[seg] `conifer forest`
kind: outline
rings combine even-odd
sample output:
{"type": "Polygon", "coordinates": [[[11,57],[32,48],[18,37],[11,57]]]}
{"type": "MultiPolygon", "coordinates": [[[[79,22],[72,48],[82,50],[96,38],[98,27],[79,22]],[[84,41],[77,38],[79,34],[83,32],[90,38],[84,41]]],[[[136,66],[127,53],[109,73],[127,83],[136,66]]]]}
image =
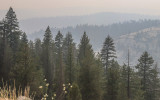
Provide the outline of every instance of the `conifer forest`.
{"type": "Polygon", "coordinates": [[[71,100],[160,100],[160,82],[159,67],[158,63],[146,49],[141,55],[137,55],[138,59],[134,64],[130,64],[131,53],[132,53],[130,49],[126,47],[127,51],[125,53],[127,61],[120,65],[117,59],[124,59],[119,57],[116,48],[115,41],[111,34],[105,34],[105,38],[100,46],[100,50],[97,52],[93,49],[93,45],[90,41],[87,31],[81,30],[83,32],[78,43],[75,42],[71,32],[70,33],[69,29],[65,36],[61,30],[56,31],[56,35],[54,36],[51,30],[51,26],[46,26],[45,30],[42,38],[36,38],[33,40],[29,39],[27,34],[21,28],[16,14],[13,8],[11,6],[3,18],[0,21],[0,100],[6,96],[11,99],[6,100],[71,100]],[[14,99],[17,97],[21,94],[21,95],[26,96],[26,91],[27,91],[28,99],[14,99]]]}

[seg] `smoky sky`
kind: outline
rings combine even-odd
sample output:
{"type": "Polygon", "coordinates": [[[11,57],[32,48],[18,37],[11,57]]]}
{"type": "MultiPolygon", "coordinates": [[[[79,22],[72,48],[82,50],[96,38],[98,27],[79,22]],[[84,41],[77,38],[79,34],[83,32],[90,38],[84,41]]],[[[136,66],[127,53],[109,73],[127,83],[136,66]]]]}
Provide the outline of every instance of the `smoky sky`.
{"type": "Polygon", "coordinates": [[[43,17],[58,16],[65,16],[79,15],[83,15],[95,13],[100,12],[112,12],[131,13],[143,14],[152,15],[160,15],[160,0],[0,0],[0,10],[8,10],[11,5],[19,14],[19,15],[22,19],[25,18],[41,16],[43,17]]]}

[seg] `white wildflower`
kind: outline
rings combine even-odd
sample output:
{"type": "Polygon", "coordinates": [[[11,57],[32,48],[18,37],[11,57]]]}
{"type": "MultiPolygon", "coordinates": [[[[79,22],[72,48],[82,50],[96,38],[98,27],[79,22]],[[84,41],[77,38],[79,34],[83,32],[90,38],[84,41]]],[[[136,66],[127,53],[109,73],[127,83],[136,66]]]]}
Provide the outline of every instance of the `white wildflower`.
{"type": "Polygon", "coordinates": [[[49,83],[47,83],[46,86],[47,88],[49,85],[49,83]]]}
{"type": "Polygon", "coordinates": [[[43,86],[39,86],[40,89],[44,87],[43,86]]]}

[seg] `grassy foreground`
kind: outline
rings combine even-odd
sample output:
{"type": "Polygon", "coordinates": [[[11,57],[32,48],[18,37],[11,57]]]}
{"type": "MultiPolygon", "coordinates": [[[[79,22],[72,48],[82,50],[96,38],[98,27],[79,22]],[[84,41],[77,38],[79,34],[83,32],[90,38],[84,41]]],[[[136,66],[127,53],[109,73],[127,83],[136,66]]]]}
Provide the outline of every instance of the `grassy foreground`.
{"type": "Polygon", "coordinates": [[[4,86],[0,87],[0,100],[33,100],[29,98],[33,98],[29,95],[30,93],[30,88],[31,87],[27,86],[24,91],[23,93],[21,88],[17,89],[15,87],[15,81],[14,83],[14,87],[9,86],[8,84],[4,84],[4,81],[3,83],[2,81],[3,85],[4,86]]]}

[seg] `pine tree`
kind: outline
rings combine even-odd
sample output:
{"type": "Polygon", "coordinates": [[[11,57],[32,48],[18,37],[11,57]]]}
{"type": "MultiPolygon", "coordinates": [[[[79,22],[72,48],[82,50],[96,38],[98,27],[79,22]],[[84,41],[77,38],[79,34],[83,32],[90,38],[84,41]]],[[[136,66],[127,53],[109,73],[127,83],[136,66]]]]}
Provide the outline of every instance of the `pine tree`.
{"type": "Polygon", "coordinates": [[[42,52],[42,44],[40,39],[36,39],[35,42],[35,51],[37,57],[38,55],[40,59],[42,52]]]}
{"type": "Polygon", "coordinates": [[[116,58],[115,52],[116,52],[113,40],[108,34],[107,39],[106,37],[104,44],[103,42],[103,47],[101,51],[101,57],[103,58],[101,58],[104,65],[106,69],[106,73],[107,71],[107,69],[110,63],[110,59],[111,60],[114,58],[116,58]]]}
{"type": "Polygon", "coordinates": [[[87,37],[86,32],[84,32],[84,33],[81,40],[79,47],[79,53],[78,58],[79,56],[80,69],[79,84],[82,95],[82,99],[85,100],[101,100],[102,98],[102,89],[100,83],[101,85],[100,78],[100,73],[98,69],[99,69],[99,66],[96,65],[94,55],[92,48],[92,47],[89,42],[88,35],[87,37]]]}
{"type": "Polygon", "coordinates": [[[24,90],[26,86],[30,86],[31,90],[32,93],[37,92],[36,96],[38,95],[42,95],[43,92],[41,91],[40,93],[39,87],[41,84],[45,84],[43,82],[43,75],[42,70],[37,69],[37,64],[33,61],[35,61],[34,57],[33,59],[31,55],[29,48],[30,49],[28,45],[28,41],[27,37],[25,33],[23,33],[22,36],[20,43],[20,46],[18,52],[16,54],[16,59],[15,66],[12,67],[10,74],[10,79],[11,77],[13,81],[14,79],[16,83],[16,88],[19,88],[21,85],[22,90],[24,91],[24,90]]]}
{"type": "Polygon", "coordinates": [[[7,28],[6,30],[7,24],[5,19],[1,21],[0,24],[0,52],[1,50],[0,55],[0,77],[1,81],[3,77],[4,80],[8,80],[7,79],[8,74],[6,74],[10,71],[9,70],[11,63],[12,60],[10,59],[6,64],[6,60],[9,60],[7,59],[12,58],[12,56],[10,52],[11,52],[10,48],[7,42],[7,32],[6,34],[7,28]]]}
{"type": "Polygon", "coordinates": [[[142,88],[141,79],[138,74],[138,72],[137,72],[132,69],[131,72],[131,79],[130,77],[131,82],[130,87],[131,93],[130,97],[131,95],[131,99],[136,100],[145,100],[144,95],[145,92],[142,88]]]}
{"type": "Polygon", "coordinates": [[[130,65],[130,54],[128,49],[128,61],[127,74],[127,95],[129,100],[130,98],[130,76],[131,78],[130,73],[131,75],[130,71],[131,73],[130,68],[131,70],[130,65]]]}
{"type": "MultiPolygon", "coordinates": [[[[4,45],[3,41],[2,41],[4,36],[2,35],[4,34],[3,29],[3,23],[4,22],[0,21],[0,52],[1,50],[0,55],[0,75],[3,75],[1,74],[2,72],[1,73],[2,68],[3,56],[4,53],[2,52],[4,52],[3,47],[4,49],[3,45],[4,45]]],[[[0,78],[1,80],[1,76],[0,78]]]]}
{"type": "Polygon", "coordinates": [[[11,68],[12,65],[13,67],[12,61],[13,63],[13,58],[12,54],[13,54],[11,49],[9,45],[5,42],[7,44],[3,45],[3,43],[1,44],[5,47],[0,48],[2,49],[1,55],[2,53],[1,58],[2,61],[0,61],[1,62],[0,69],[0,79],[2,80],[3,78],[4,81],[8,81],[9,77],[9,73],[11,68]]]}
{"type": "Polygon", "coordinates": [[[138,77],[136,70],[135,72],[133,68],[130,68],[130,86],[129,84],[130,92],[130,97],[129,99],[127,94],[128,88],[128,66],[125,64],[121,67],[120,72],[120,78],[118,84],[119,82],[118,95],[119,100],[125,100],[125,99],[127,100],[131,99],[132,100],[144,100],[144,91],[142,89],[141,80],[139,76],[138,77]],[[122,98],[124,99],[120,99],[121,98],[122,98]]]}
{"type": "Polygon", "coordinates": [[[25,33],[21,35],[23,36],[22,37],[20,45],[19,52],[16,53],[16,57],[17,55],[15,65],[11,70],[11,77],[12,77],[16,80],[17,86],[22,86],[23,91],[24,89],[27,85],[28,84],[28,80],[27,75],[30,68],[29,69],[30,65],[30,60],[31,60],[29,56],[29,52],[28,41],[26,37],[27,37],[25,33]]]}
{"type": "Polygon", "coordinates": [[[53,82],[54,78],[53,80],[54,68],[53,61],[52,57],[53,59],[52,52],[52,48],[53,50],[52,46],[52,42],[53,42],[52,38],[52,34],[50,30],[50,27],[48,26],[45,32],[43,40],[42,49],[43,47],[42,56],[42,64],[44,71],[45,77],[47,80],[47,81],[49,84],[48,88],[49,98],[51,98],[51,92],[52,94],[53,84],[52,86],[53,82]]]}
{"type": "MultiPolygon", "coordinates": [[[[6,30],[7,24],[5,19],[1,21],[0,24],[0,36],[1,42],[0,43],[1,47],[0,45],[1,52],[0,54],[1,60],[0,61],[3,61],[4,54],[5,50],[4,51],[6,44],[7,46],[7,35],[6,30]]],[[[1,65],[1,67],[3,62],[0,63],[1,65]]]]}
{"type": "Polygon", "coordinates": [[[127,94],[126,87],[124,82],[120,82],[118,85],[118,92],[117,99],[120,100],[128,100],[127,94]]]}
{"type": "Polygon", "coordinates": [[[0,55],[0,78],[2,81],[2,77],[4,81],[7,81],[9,77],[8,77],[9,75],[8,74],[10,70],[11,66],[13,66],[13,60],[12,62],[13,58],[12,60],[13,56],[13,53],[8,42],[8,32],[7,34],[8,28],[8,24],[7,19],[3,19],[0,23],[0,38],[1,38],[0,42],[1,40],[0,45],[0,52],[1,50],[0,55]]]}
{"type": "Polygon", "coordinates": [[[107,89],[107,94],[105,99],[108,100],[118,100],[118,87],[119,75],[120,77],[119,72],[119,65],[116,61],[112,60],[110,66],[108,67],[107,78],[107,87],[106,85],[107,89]]]}
{"type": "MultiPolygon", "coordinates": [[[[79,48],[79,52],[78,57],[80,65],[81,65],[83,59],[86,58],[87,53],[91,53],[92,54],[93,52],[91,44],[89,43],[89,39],[87,35],[86,36],[86,32],[85,31],[80,42],[79,48]],[[90,50],[90,51],[89,52],[89,50],[90,50]]],[[[92,56],[93,56],[94,55],[92,55],[92,56]]]]}
{"type": "Polygon", "coordinates": [[[32,40],[31,39],[28,43],[29,49],[30,47],[30,52],[32,55],[32,57],[36,57],[35,56],[34,48],[35,50],[34,44],[32,40]]]}
{"type": "Polygon", "coordinates": [[[18,21],[16,17],[16,15],[11,6],[9,10],[7,13],[5,18],[6,22],[6,27],[7,39],[10,45],[10,46],[14,53],[17,51],[18,46],[21,32],[19,29],[18,21]]]}
{"type": "Polygon", "coordinates": [[[152,100],[151,95],[150,97],[150,93],[151,87],[150,89],[151,81],[151,75],[152,73],[151,72],[152,68],[151,68],[153,65],[154,61],[152,57],[148,54],[149,53],[145,51],[138,60],[139,63],[138,63],[136,67],[138,70],[139,77],[141,78],[142,90],[145,91],[144,96],[145,100],[152,100]]]}
{"type": "Polygon", "coordinates": [[[0,54],[0,64],[1,68],[0,66],[1,73],[0,71],[1,77],[2,79],[2,76],[5,81],[9,80],[8,79],[9,74],[8,76],[8,74],[12,66],[13,67],[15,65],[16,53],[19,47],[18,48],[19,44],[21,31],[19,29],[18,23],[15,12],[14,12],[12,8],[10,6],[10,8],[2,22],[0,24],[0,32],[2,37],[2,41],[0,45],[1,46],[0,49],[2,50],[0,54]]]}
{"type": "Polygon", "coordinates": [[[63,46],[63,54],[64,62],[66,67],[64,68],[66,68],[65,71],[66,78],[65,79],[67,80],[64,80],[68,83],[71,83],[72,85],[72,83],[75,79],[75,75],[74,77],[75,71],[75,43],[74,43],[72,38],[72,34],[68,33],[64,39],[63,46]]]}
{"type": "Polygon", "coordinates": [[[55,43],[56,49],[57,51],[55,52],[60,52],[61,51],[63,42],[63,36],[59,30],[55,38],[55,43]]]}
{"type": "Polygon", "coordinates": [[[59,30],[55,38],[55,42],[56,56],[56,86],[57,84],[56,88],[57,86],[56,92],[57,96],[56,97],[57,100],[63,100],[64,97],[61,95],[65,94],[63,92],[63,85],[65,81],[64,76],[64,72],[63,57],[62,49],[63,41],[63,36],[59,30]]]}
{"type": "Polygon", "coordinates": [[[99,94],[101,94],[101,100],[103,100],[103,96],[104,96],[106,89],[105,91],[106,87],[106,76],[103,69],[103,65],[101,60],[101,56],[99,52],[98,52],[96,56],[95,57],[95,61],[97,68],[96,67],[97,75],[97,80],[95,81],[99,81],[99,85],[100,87],[98,88],[101,88],[101,91],[99,91],[99,94]],[[98,77],[98,75],[99,75],[99,76],[98,77]]]}
{"type": "Polygon", "coordinates": [[[51,83],[49,81],[53,80],[51,79],[52,75],[51,77],[51,71],[50,73],[51,69],[51,64],[50,66],[51,62],[50,55],[51,47],[52,35],[50,29],[50,27],[48,26],[45,32],[42,46],[43,48],[43,59],[42,57],[43,61],[43,66],[45,73],[45,77],[48,81],[46,82],[51,83]]]}
{"type": "Polygon", "coordinates": [[[118,99],[121,100],[128,100],[127,93],[127,81],[128,83],[127,79],[128,70],[127,72],[127,66],[125,63],[120,69],[120,76],[118,84],[118,99]]]}
{"type": "Polygon", "coordinates": [[[158,75],[159,75],[158,69],[158,65],[156,63],[151,71],[152,75],[151,73],[152,77],[151,75],[151,86],[150,84],[151,91],[150,89],[151,93],[151,96],[153,100],[158,100],[160,96],[159,97],[160,93],[160,89],[159,91],[160,87],[159,89],[160,84],[160,80],[158,75]]]}

